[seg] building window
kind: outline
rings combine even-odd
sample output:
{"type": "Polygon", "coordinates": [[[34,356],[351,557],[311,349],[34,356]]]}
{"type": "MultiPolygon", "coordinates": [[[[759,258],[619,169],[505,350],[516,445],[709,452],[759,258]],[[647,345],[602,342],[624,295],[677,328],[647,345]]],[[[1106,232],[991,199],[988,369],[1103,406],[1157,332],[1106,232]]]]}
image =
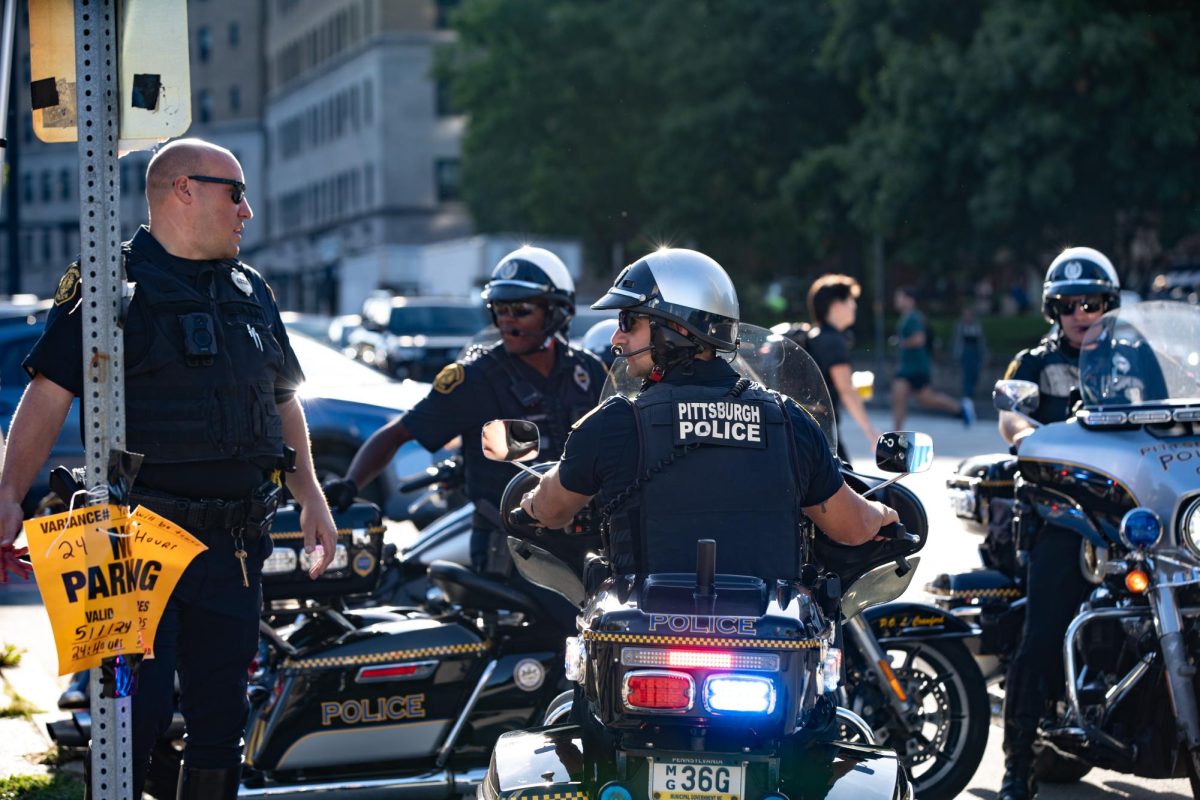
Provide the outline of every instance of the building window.
{"type": "Polygon", "coordinates": [[[48,171],[41,172],[41,196],[42,202],[51,202],[53,198],[52,179],[52,174],[48,171]]]}
{"type": "Polygon", "coordinates": [[[60,200],[71,200],[71,186],[73,177],[71,171],[67,169],[62,169],[59,174],[60,194],[60,200]]]}
{"type": "Polygon", "coordinates": [[[234,86],[230,87],[229,98],[230,108],[232,112],[238,112],[240,109],[240,87],[234,86]]]}
{"type": "Polygon", "coordinates": [[[72,246],[73,242],[72,230],[65,228],[61,231],[62,251],[62,258],[65,260],[71,260],[75,254],[72,246]]]}
{"type": "Polygon", "coordinates": [[[23,189],[24,201],[29,204],[33,203],[35,194],[34,189],[34,179],[32,173],[26,173],[23,177],[23,189]]]}
{"type": "Polygon", "coordinates": [[[453,95],[450,85],[445,81],[437,81],[435,84],[435,106],[437,116],[442,117],[456,115],[462,113],[455,105],[453,101],[453,95]]]}
{"type": "Polygon", "coordinates": [[[23,142],[26,144],[32,144],[34,137],[32,114],[26,114],[21,117],[24,123],[23,128],[23,142]]]}
{"type": "Polygon", "coordinates": [[[212,115],[212,101],[211,92],[206,89],[201,89],[198,97],[199,113],[199,121],[202,123],[207,123],[211,121],[212,115]]]}
{"type": "Polygon", "coordinates": [[[198,60],[202,63],[208,63],[211,51],[211,34],[208,27],[202,27],[197,30],[198,60]]]}
{"type": "Polygon", "coordinates": [[[461,200],[461,164],[459,159],[438,159],[435,163],[435,170],[438,198],[440,202],[461,200]]]}
{"type": "Polygon", "coordinates": [[[42,260],[49,263],[53,258],[52,247],[52,233],[50,229],[47,229],[42,232],[42,260]]]}
{"type": "Polygon", "coordinates": [[[366,205],[369,207],[374,205],[375,199],[375,177],[373,165],[369,164],[364,168],[365,188],[365,193],[366,205]]]}
{"type": "Polygon", "coordinates": [[[234,21],[229,23],[229,43],[231,47],[238,47],[240,43],[240,27],[238,22],[234,21]]]}
{"type": "Polygon", "coordinates": [[[141,165],[138,171],[138,181],[139,191],[144,194],[146,190],[146,173],[148,165],[148,161],[147,164],[141,165]]]}
{"type": "Polygon", "coordinates": [[[367,79],[364,83],[364,110],[363,108],[365,124],[369,126],[373,121],[373,80],[367,79]]]}

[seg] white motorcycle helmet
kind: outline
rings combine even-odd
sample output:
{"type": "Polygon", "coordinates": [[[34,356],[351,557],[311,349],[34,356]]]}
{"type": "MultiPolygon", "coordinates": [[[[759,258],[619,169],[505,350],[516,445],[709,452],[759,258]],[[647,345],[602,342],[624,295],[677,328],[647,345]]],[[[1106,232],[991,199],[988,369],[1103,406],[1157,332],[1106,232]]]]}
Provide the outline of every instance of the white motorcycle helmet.
{"type": "Polygon", "coordinates": [[[1099,294],[1106,298],[1106,311],[1120,307],[1120,282],[1112,262],[1102,253],[1090,247],[1073,247],[1065,250],[1054,259],[1047,271],[1043,287],[1042,312],[1048,322],[1054,323],[1059,322],[1055,304],[1061,297],[1074,297],[1099,294]]]}
{"type": "Polygon", "coordinates": [[[541,333],[548,336],[564,331],[575,312],[575,285],[565,265],[557,255],[543,248],[524,246],[499,260],[481,294],[490,311],[492,303],[525,300],[545,300],[548,304],[547,324],[541,333]]]}

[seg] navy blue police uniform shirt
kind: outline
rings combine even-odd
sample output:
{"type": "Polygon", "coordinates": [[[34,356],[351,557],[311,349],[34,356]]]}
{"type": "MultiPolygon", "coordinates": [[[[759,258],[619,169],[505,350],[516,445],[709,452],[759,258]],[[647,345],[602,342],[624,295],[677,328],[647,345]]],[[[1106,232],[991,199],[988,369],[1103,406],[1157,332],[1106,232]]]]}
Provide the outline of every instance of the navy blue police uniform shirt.
{"type": "MultiPolygon", "coordinates": [[[[605,503],[638,479],[639,443],[633,408],[628,402],[614,397],[584,420],[571,432],[558,471],[561,486],[570,491],[587,496],[599,495],[605,503]]],[[[801,468],[797,495],[802,507],[812,507],[826,501],[840,489],[843,479],[823,433],[814,420],[795,403],[789,400],[785,403],[790,417],[801,468]]],[[[741,376],[723,359],[693,362],[693,376],[684,376],[679,368],[666,374],[663,383],[732,388],[741,376]]],[[[719,492],[720,476],[713,476],[713,489],[719,492]]]]}
{"type": "Polygon", "coordinates": [[[1038,384],[1040,397],[1038,408],[1029,415],[1040,423],[1049,424],[1066,420],[1070,415],[1070,398],[1072,390],[1079,386],[1080,378],[1079,369],[1080,351],[1069,344],[1061,335],[1054,338],[1046,335],[1036,347],[1023,350],[1016,355],[1004,374],[1004,380],[1025,380],[1038,384]]]}
{"type": "Polygon", "coordinates": [[[565,348],[557,341],[552,345],[558,349],[550,375],[544,376],[519,357],[510,356],[501,344],[476,350],[461,361],[446,366],[435,379],[430,393],[403,416],[403,425],[425,449],[434,452],[461,435],[464,458],[465,492],[471,501],[485,500],[497,506],[504,489],[518,470],[511,464],[487,460],[482,454],[482,426],[493,419],[524,419],[538,424],[542,442],[539,460],[554,459],[561,451],[571,425],[595,408],[608,373],[602,362],[589,352],[565,348]],[[513,377],[534,387],[542,396],[542,402],[532,407],[523,406],[513,392],[513,377]],[[511,372],[499,366],[501,359],[511,372]]]}
{"type": "MultiPolygon", "coordinates": [[[[72,264],[60,282],[42,334],[22,365],[31,378],[42,375],[78,397],[82,396],[84,380],[82,356],[83,293],[80,286],[79,265],[72,264]]],[[[265,471],[275,466],[240,460],[227,460],[183,463],[143,463],[136,480],[138,486],[192,499],[215,498],[229,499],[247,496],[263,482],[265,471]]],[[[194,287],[210,280],[231,283],[230,273],[232,265],[261,282],[262,277],[241,262],[193,260],[176,257],[167,252],[146,227],[141,227],[128,244],[148,261],[194,287]]],[[[270,329],[284,354],[284,365],[275,387],[276,403],[280,405],[293,397],[304,376],[272,296],[269,308],[265,308],[270,329]]],[[[154,332],[136,300],[131,304],[124,328],[125,364],[137,364],[149,349],[154,332]]],[[[138,421],[130,418],[126,423],[132,428],[138,421]]],[[[84,420],[81,414],[81,438],[84,420]]]]}

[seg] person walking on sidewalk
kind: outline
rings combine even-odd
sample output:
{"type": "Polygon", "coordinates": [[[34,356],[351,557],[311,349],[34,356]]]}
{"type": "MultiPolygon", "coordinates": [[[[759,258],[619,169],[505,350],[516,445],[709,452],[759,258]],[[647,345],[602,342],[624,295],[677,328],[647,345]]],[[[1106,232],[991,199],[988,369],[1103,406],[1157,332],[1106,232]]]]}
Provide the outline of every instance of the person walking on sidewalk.
{"type": "Polygon", "coordinates": [[[955,327],[952,346],[952,354],[960,366],[962,381],[962,397],[973,400],[982,368],[989,358],[988,348],[982,325],[976,316],[975,309],[969,305],[965,305],[959,320],[955,327]]]}
{"type": "Polygon", "coordinates": [[[965,425],[971,426],[976,418],[973,401],[968,397],[957,400],[933,389],[929,334],[925,319],[918,309],[916,291],[910,287],[901,287],[895,290],[894,305],[900,316],[897,333],[899,356],[898,366],[892,387],[893,430],[903,430],[909,399],[914,396],[921,408],[941,410],[962,418],[965,425]]]}

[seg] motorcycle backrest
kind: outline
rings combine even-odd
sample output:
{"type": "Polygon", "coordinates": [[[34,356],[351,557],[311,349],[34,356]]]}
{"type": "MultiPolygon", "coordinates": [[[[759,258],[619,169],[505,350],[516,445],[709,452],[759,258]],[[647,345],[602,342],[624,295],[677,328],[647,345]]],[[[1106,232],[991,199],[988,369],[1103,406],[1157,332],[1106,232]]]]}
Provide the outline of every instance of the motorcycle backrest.
{"type": "Polygon", "coordinates": [[[913,556],[908,559],[911,568],[902,574],[894,563],[881,565],[869,571],[861,577],[843,594],[842,609],[846,622],[850,620],[866,608],[895,600],[906,591],[916,573],[916,569],[920,560],[920,556],[913,556]]]}
{"type": "Polygon", "coordinates": [[[577,607],[582,607],[586,599],[586,593],[582,582],[574,571],[562,560],[548,551],[522,539],[508,536],[507,545],[515,566],[519,573],[528,581],[558,594],[577,607]]]}

